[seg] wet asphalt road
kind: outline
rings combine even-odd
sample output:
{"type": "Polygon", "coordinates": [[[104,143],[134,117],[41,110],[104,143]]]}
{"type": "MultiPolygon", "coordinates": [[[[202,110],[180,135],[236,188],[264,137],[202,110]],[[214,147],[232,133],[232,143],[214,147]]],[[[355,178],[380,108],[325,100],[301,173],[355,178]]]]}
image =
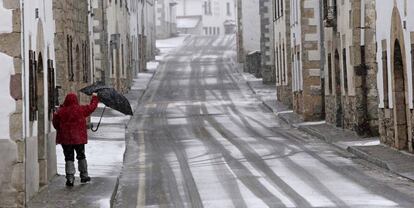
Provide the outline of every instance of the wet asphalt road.
{"type": "Polygon", "coordinates": [[[139,165],[136,171],[137,182],[136,187],[125,190],[128,200],[128,207],[218,207],[259,207],[358,207],[362,208],[399,207],[414,207],[414,190],[412,182],[399,178],[392,174],[357,159],[350,154],[326,144],[282,123],[258,101],[237,72],[230,57],[234,57],[235,41],[233,35],[224,37],[192,37],[185,42],[184,46],[171,53],[161,65],[129,126],[129,130],[135,142],[129,149],[136,149],[136,161],[139,165]]]}

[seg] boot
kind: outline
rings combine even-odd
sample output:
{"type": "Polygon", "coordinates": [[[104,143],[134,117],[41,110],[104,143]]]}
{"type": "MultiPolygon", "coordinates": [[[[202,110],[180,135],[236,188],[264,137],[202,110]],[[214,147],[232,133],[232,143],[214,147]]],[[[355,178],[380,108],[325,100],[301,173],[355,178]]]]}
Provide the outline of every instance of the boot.
{"type": "Polygon", "coordinates": [[[80,159],[82,160],[78,160],[78,168],[80,173],[81,183],[86,183],[92,180],[91,179],[88,175],[87,164],[87,163],[86,159],[80,159]]]}
{"type": "Polygon", "coordinates": [[[71,187],[74,185],[75,177],[74,175],[76,171],[75,168],[74,162],[72,161],[66,161],[65,165],[66,179],[67,179],[66,182],[66,186],[71,187]]]}

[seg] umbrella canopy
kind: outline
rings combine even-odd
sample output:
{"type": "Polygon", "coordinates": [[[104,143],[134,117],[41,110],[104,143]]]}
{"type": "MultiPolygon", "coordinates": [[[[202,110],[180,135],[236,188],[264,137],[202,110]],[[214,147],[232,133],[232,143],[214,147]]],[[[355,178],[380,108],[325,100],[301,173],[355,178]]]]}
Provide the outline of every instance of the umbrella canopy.
{"type": "Polygon", "coordinates": [[[101,82],[97,82],[94,84],[81,89],[80,91],[85,94],[90,96],[95,92],[97,92],[102,89],[112,88],[108,86],[107,86],[101,82]]]}
{"type": "Polygon", "coordinates": [[[132,109],[130,104],[128,100],[122,95],[112,88],[103,88],[96,91],[100,100],[100,102],[104,103],[106,106],[118,111],[126,115],[133,115],[132,109]]]}
{"type": "Polygon", "coordinates": [[[126,115],[133,115],[132,109],[128,99],[118,92],[113,88],[102,84],[100,83],[96,83],[94,84],[86,87],[80,90],[82,92],[88,95],[92,95],[92,93],[97,93],[101,103],[105,104],[106,106],[118,111],[126,115]]]}

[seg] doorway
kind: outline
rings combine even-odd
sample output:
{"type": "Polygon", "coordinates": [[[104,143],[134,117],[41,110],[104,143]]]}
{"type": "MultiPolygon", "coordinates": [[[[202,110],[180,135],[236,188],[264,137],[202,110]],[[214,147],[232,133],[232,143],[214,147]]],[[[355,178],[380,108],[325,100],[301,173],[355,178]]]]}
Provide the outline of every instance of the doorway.
{"type": "Polygon", "coordinates": [[[407,123],[406,98],[407,100],[406,94],[404,74],[404,63],[402,55],[401,46],[397,39],[394,44],[394,60],[393,64],[394,68],[394,86],[395,102],[394,107],[395,123],[396,127],[395,132],[396,130],[395,137],[396,147],[399,149],[408,149],[408,135],[407,131],[408,127],[407,123]]]}

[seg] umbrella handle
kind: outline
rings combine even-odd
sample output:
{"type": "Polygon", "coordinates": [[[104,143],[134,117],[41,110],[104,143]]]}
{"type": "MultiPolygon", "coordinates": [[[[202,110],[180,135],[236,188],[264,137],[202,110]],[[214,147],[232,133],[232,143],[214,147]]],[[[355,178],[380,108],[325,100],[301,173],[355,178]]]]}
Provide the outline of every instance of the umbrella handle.
{"type": "Polygon", "coordinates": [[[99,121],[97,125],[96,129],[93,129],[93,126],[91,126],[91,131],[93,132],[97,132],[100,126],[102,118],[106,108],[106,105],[103,110],[99,121]]]}

